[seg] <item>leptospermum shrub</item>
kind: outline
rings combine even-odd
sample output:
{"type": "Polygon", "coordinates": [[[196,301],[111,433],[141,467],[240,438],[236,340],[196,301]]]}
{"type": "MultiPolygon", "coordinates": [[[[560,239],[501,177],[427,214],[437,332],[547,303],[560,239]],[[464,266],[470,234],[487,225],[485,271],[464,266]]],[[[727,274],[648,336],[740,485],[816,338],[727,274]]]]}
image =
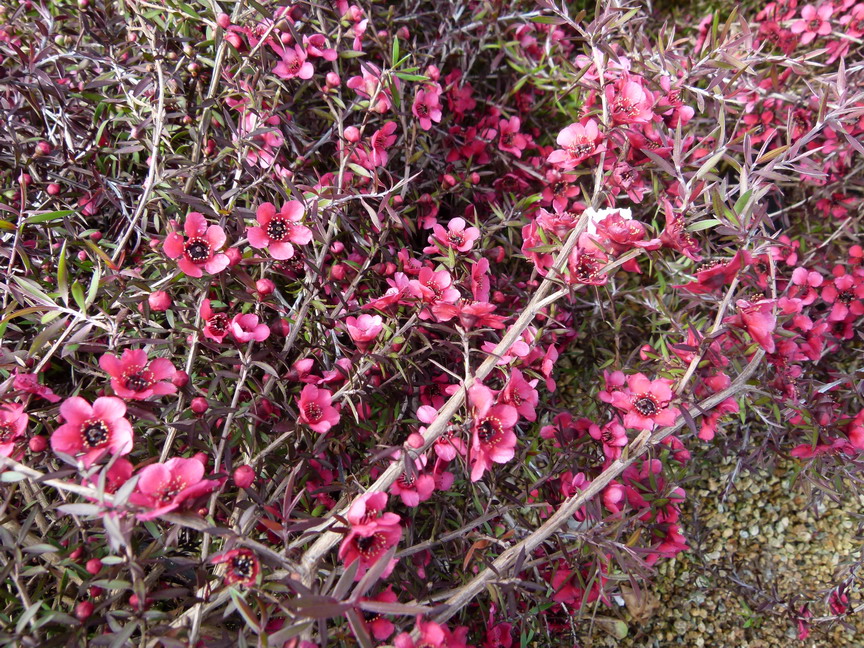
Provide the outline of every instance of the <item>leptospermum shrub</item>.
{"type": "MultiPolygon", "coordinates": [[[[760,467],[789,456],[818,496],[852,497],[859,489],[864,427],[860,366],[864,286],[861,213],[864,2],[778,0],[753,7],[651,13],[644,2],[600,1],[595,9],[527,1],[291,2],[27,2],[3,8],[0,41],[3,280],[0,454],[2,460],[3,640],[7,646],[474,646],[559,645],[582,623],[622,636],[628,629],[621,588],[639,593],[659,563],[689,549],[682,513],[689,478],[707,453],[723,453],[760,467]]],[[[783,609],[804,637],[812,625],[840,621],[860,604],[855,564],[843,564],[833,589],[803,592],[783,609]]]]}

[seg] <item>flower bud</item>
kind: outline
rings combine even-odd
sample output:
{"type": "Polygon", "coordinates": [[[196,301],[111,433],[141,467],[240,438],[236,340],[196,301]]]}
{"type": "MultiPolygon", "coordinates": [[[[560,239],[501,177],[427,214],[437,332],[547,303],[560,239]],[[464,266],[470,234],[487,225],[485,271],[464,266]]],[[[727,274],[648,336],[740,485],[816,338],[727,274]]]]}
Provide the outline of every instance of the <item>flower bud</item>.
{"type": "Polygon", "coordinates": [[[344,129],[344,136],[347,141],[354,143],[358,142],[360,139],[360,132],[358,128],[354,126],[349,126],[344,129]]]}
{"type": "Polygon", "coordinates": [[[202,397],[196,397],[191,400],[190,407],[193,412],[200,415],[207,411],[209,409],[209,405],[206,399],[202,397]]]}
{"type": "MultiPolygon", "coordinates": [[[[75,615],[78,620],[83,622],[90,617],[94,610],[94,605],[89,601],[81,601],[76,605],[75,610],[75,615]]],[[[80,5],[80,2],[85,0],[80,0],[79,3],[80,5]]]]}
{"type": "Polygon", "coordinates": [[[236,485],[240,488],[248,488],[254,481],[256,477],[254,469],[247,465],[241,465],[234,470],[233,479],[236,485]]]}
{"type": "Polygon", "coordinates": [[[178,370],[174,375],[171,381],[177,388],[183,388],[188,384],[189,380],[189,374],[182,370],[178,370]]]}
{"type": "Polygon", "coordinates": [[[40,453],[44,451],[47,447],[48,443],[47,438],[43,436],[33,436],[29,441],[28,445],[31,452],[36,453],[40,453]]]}
{"type": "Polygon", "coordinates": [[[274,282],[267,278],[256,281],[256,290],[261,297],[265,297],[271,294],[275,291],[275,286],[274,282]]]}
{"type": "Polygon", "coordinates": [[[218,14],[216,18],[216,22],[221,29],[226,29],[230,26],[231,22],[230,16],[226,13],[223,12],[218,14]]]}
{"type": "Polygon", "coordinates": [[[101,571],[102,567],[102,561],[97,558],[93,558],[95,559],[88,560],[85,566],[86,571],[92,575],[96,575],[101,571]]]}
{"type": "Polygon", "coordinates": [[[54,196],[58,195],[60,193],[61,189],[60,185],[56,183],[51,183],[47,186],[46,190],[49,195],[54,196]]]}
{"type": "Polygon", "coordinates": [[[242,259],[242,255],[239,249],[235,247],[231,247],[224,251],[229,260],[229,266],[233,266],[238,264],[242,259]]]}
{"type": "Polygon", "coordinates": [[[166,311],[173,304],[170,295],[164,291],[160,290],[152,293],[148,296],[148,304],[153,311],[160,312],[166,311]]]}

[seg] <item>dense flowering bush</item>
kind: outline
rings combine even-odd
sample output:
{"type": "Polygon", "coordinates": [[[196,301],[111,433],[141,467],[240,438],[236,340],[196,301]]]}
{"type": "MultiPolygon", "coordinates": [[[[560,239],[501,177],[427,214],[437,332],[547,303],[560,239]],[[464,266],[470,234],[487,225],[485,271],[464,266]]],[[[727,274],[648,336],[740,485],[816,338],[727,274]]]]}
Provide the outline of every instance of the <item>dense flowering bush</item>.
{"type": "MultiPolygon", "coordinates": [[[[392,645],[398,648],[567,644],[573,624],[593,616],[618,635],[626,633],[620,588],[689,546],[681,511],[690,467],[710,450],[762,462],[779,455],[797,458],[802,474],[827,491],[861,482],[864,412],[860,361],[864,292],[861,210],[864,2],[776,0],[750,8],[647,10],[646,3],[606,0],[581,12],[550,0],[239,2],[224,6],[201,2],[24,2],[0,9],[0,233],[3,255],[0,379],[0,453],[5,589],[2,638],[7,645],[273,646],[392,645]]],[[[803,593],[791,620],[801,633],[854,612],[860,598],[853,564],[830,590],[803,593]]]]}

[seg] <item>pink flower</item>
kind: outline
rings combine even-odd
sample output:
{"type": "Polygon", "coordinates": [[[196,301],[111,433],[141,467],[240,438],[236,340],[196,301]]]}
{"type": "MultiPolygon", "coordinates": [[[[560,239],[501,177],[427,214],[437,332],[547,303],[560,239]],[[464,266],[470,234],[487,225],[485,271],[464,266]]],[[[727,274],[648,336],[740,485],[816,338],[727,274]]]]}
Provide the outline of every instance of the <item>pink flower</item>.
{"type": "MultiPolygon", "coordinates": [[[[349,78],[346,83],[347,87],[354,90],[359,96],[370,99],[370,110],[382,114],[388,111],[391,107],[390,92],[381,79],[381,70],[373,64],[367,63],[362,63],[363,75],[349,78]]],[[[394,78],[393,82],[398,89],[399,80],[394,78]]]]}
{"type": "Polygon", "coordinates": [[[584,160],[603,151],[606,146],[602,144],[603,136],[599,131],[597,124],[594,120],[589,118],[583,123],[574,123],[564,128],[557,137],[556,142],[561,148],[554,151],[547,157],[547,162],[558,166],[563,169],[572,169],[584,160]]]}
{"type": "Polygon", "coordinates": [[[674,396],[670,386],[675,382],[668,379],[658,379],[651,381],[644,374],[638,373],[627,377],[627,389],[611,392],[601,391],[598,395],[601,400],[625,412],[624,423],[629,428],[652,431],[656,426],[665,426],[672,425],[678,417],[679,412],[677,407],[671,407],[670,403],[674,396]]]}
{"type": "Polygon", "coordinates": [[[386,123],[379,129],[374,132],[370,139],[371,150],[368,157],[374,166],[383,166],[387,164],[388,158],[388,150],[395,142],[399,138],[394,134],[398,125],[392,121],[386,123]]]}
{"type": "Polygon", "coordinates": [[[652,94],[644,89],[641,79],[634,80],[624,77],[616,83],[607,85],[605,91],[611,114],[614,123],[620,124],[649,123],[654,116],[651,107],[653,100],[652,94]]]}
{"type": "Polygon", "coordinates": [[[603,452],[607,459],[616,459],[621,456],[622,448],[627,445],[628,439],[626,429],[616,421],[608,421],[602,428],[596,425],[590,425],[589,430],[590,436],[603,444],[603,452]]]}
{"type": "Polygon", "coordinates": [[[419,473],[415,470],[410,476],[405,470],[396,481],[390,486],[390,493],[399,496],[404,504],[409,507],[416,507],[421,502],[428,500],[435,489],[435,479],[431,474],[425,473],[419,473]]]}
{"type": "Polygon", "coordinates": [[[82,397],[71,397],[63,402],[60,407],[60,412],[65,420],[65,424],[56,429],[50,439],[51,446],[55,453],[60,453],[79,458],[85,467],[90,467],[102,454],[123,455],[130,453],[133,446],[133,433],[131,423],[125,418],[126,404],[118,397],[101,397],[96,399],[92,406],[82,397]]]}
{"type": "MultiPolygon", "coordinates": [[[[363,623],[377,641],[382,641],[390,637],[395,630],[395,626],[391,621],[380,614],[370,611],[363,611],[363,623]]],[[[361,598],[361,601],[392,603],[398,603],[398,598],[390,585],[386,589],[376,596],[369,598],[361,598]]]]}
{"type": "Polygon", "coordinates": [[[259,317],[254,314],[238,314],[233,317],[230,324],[230,331],[237,342],[243,343],[251,341],[261,342],[267,339],[270,334],[270,330],[267,325],[259,322],[259,317]]]}
{"type": "Polygon", "coordinates": [[[224,579],[227,585],[238,584],[248,587],[256,584],[260,570],[260,563],[254,552],[246,548],[237,548],[210,558],[213,564],[227,564],[224,579]]]}
{"type": "Polygon", "coordinates": [[[346,318],[345,323],[346,327],[351,338],[355,343],[361,352],[367,351],[371,343],[376,339],[383,329],[383,321],[380,315],[376,315],[372,316],[367,314],[362,314],[358,317],[351,316],[346,318]]]}
{"type": "Polygon", "coordinates": [[[160,290],[152,293],[148,296],[148,303],[151,309],[156,312],[163,312],[170,308],[172,301],[170,295],[165,291],[160,290]]]}
{"type": "Polygon", "coordinates": [[[152,510],[137,515],[140,520],[150,520],[178,509],[186,502],[211,492],[217,486],[217,481],[203,479],[205,469],[203,463],[197,459],[173,458],[166,462],[151,464],[142,470],[134,492],[130,496],[129,500],[132,504],[152,510]]]}
{"type": "Polygon", "coordinates": [[[500,395],[501,402],[515,407],[518,413],[527,420],[532,422],[536,420],[536,415],[535,408],[539,401],[539,395],[535,387],[539,379],[534,379],[529,382],[525,380],[520,370],[515,368],[511,370],[510,379],[500,395]]]}
{"type": "Polygon", "coordinates": [[[521,120],[517,117],[513,117],[508,120],[501,120],[499,123],[499,130],[500,134],[498,146],[499,150],[511,153],[517,157],[521,158],[522,151],[528,146],[528,138],[519,132],[521,125],[521,120]]]}
{"type": "Polygon", "coordinates": [[[774,353],[775,347],[773,332],[776,327],[777,321],[774,311],[775,300],[761,300],[753,302],[744,299],[736,300],[736,304],[739,314],[724,319],[725,324],[746,329],[752,338],[768,353],[774,353]]]}
{"type": "Polygon", "coordinates": [[[447,270],[434,271],[427,267],[423,267],[419,273],[417,279],[410,280],[408,288],[411,293],[427,304],[432,304],[440,302],[449,303],[455,303],[460,297],[459,291],[452,287],[452,279],[447,270]]]}
{"type": "Polygon", "coordinates": [[[203,335],[207,338],[219,343],[223,341],[228,332],[229,321],[228,316],[225,312],[217,312],[213,311],[210,300],[205,298],[202,302],[199,312],[204,325],[202,331],[203,335]]]}
{"type": "Polygon", "coordinates": [[[319,388],[308,383],[303,389],[297,401],[300,420],[318,433],[325,433],[338,423],[340,419],[340,415],[337,409],[331,405],[332,394],[327,390],[319,388]]]}
{"type": "Polygon", "coordinates": [[[177,388],[170,382],[176,373],[176,370],[168,358],[157,358],[150,361],[145,350],[138,350],[126,349],[120,359],[111,354],[103,354],[100,358],[99,363],[101,368],[108,373],[111,378],[111,385],[116,394],[122,398],[129,399],[144,400],[154,395],[158,396],[175,393],[177,388]]]}
{"type": "Polygon", "coordinates": [[[509,405],[492,405],[494,398],[490,389],[480,384],[475,384],[469,390],[469,399],[474,409],[472,436],[472,442],[469,454],[469,461],[472,465],[471,481],[475,482],[482,478],[485,471],[491,469],[492,463],[505,463],[514,458],[517,439],[513,429],[518,420],[517,410],[509,405]]]}
{"type": "Polygon", "coordinates": [[[466,640],[469,628],[462,626],[451,632],[446,627],[430,621],[425,621],[418,616],[415,631],[419,633],[419,638],[416,643],[409,633],[401,633],[394,638],[394,648],[467,648],[466,640]]]}
{"type": "Polygon", "coordinates": [[[805,5],[801,10],[801,19],[795,22],[791,25],[790,30],[793,34],[802,34],[800,42],[802,45],[806,45],[813,41],[817,36],[828,36],[831,32],[831,25],[829,21],[833,13],[833,9],[830,2],[826,2],[817,8],[812,5],[805,5]]]}
{"type": "Polygon", "coordinates": [[[439,84],[427,84],[424,88],[417,90],[414,101],[412,105],[412,112],[418,119],[423,130],[430,130],[433,122],[437,123],[441,121],[442,115],[442,106],[440,102],[440,97],[442,90],[439,84]]]}
{"type": "Polygon", "coordinates": [[[20,390],[35,395],[52,403],[60,402],[62,399],[54,393],[52,389],[39,383],[38,376],[34,374],[19,373],[15,375],[13,382],[13,389],[20,390]]]}
{"type": "Polygon", "coordinates": [[[832,322],[845,320],[850,313],[856,317],[864,314],[864,278],[854,275],[846,274],[845,268],[838,266],[834,272],[834,278],[832,282],[826,284],[822,290],[822,299],[828,303],[832,304],[832,309],[828,319],[832,322]]]}
{"type": "Polygon", "coordinates": [[[268,41],[273,50],[280,56],[281,60],[275,67],[273,72],[283,80],[298,78],[305,80],[310,79],[314,73],[314,69],[311,62],[307,61],[307,52],[302,46],[296,45],[293,47],[285,46],[277,47],[272,39],[268,41]]]}
{"type": "Polygon", "coordinates": [[[28,421],[28,417],[24,410],[24,406],[19,404],[7,403],[3,403],[0,407],[0,456],[5,457],[10,457],[14,451],[17,439],[23,435],[26,429],[28,421]]]}
{"type": "Polygon", "coordinates": [[[258,249],[267,248],[272,256],[278,260],[286,260],[292,258],[294,254],[292,243],[300,245],[308,244],[312,239],[312,233],[310,229],[300,224],[305,211],[303,204],[299,201],[293,200],[283,204],[280,212],[276,212],[276,208],[272,203],[266,202],[261,204],[256,211],[258,226],[246,228],[250,245],[258,249]]]}
{"type": "MultiPolygon", "coordinates": [[[[380,515],[387,503],[387,494],[379,492],[363,494],[350,508],[346,516],[351,528],[340,545],[339,556],[346,567],[359,560],[359,567],[355,579],[359,580],[370,566],[374,565],[389,549],[398,543],[402,535],[399,516],[393,512],[380,515]]],[[[397,560],[393,559],[382,574],[383,579],[387,577],[395,566],[397,560]]]]}
{"type": "Polygon", "coordinates": [[[179,259],[178,265],[183,272],[189,276],[198,278],[203,276],[203,271],[212,274],[217,274],[226,268],[230,262],[227,255],[217,252],[225,245],[226,237],[222,228],[215,225],[208,226],[204,216],[197,212],[190,212],[186,218],[184,226],[185,237],[178,232],[173,232],[166,237],[163,248],[167,256],[172,259],[179,259]]]}
{"type": "Polygon", "coordinates": [[[439,249],[435,242],[439,243],[445,248],[451,248],[461,252],[466,252],[472,248],[475,241],[480,237],[480,231],[475,227],[466,227],[466,221],[462,218],[459,217],[449,220],[446,231],[441,225],[435,223],[433,226],[433,235],[428,238],[430,245],[423,251],[430,254],[438,253],[439,249]]]}

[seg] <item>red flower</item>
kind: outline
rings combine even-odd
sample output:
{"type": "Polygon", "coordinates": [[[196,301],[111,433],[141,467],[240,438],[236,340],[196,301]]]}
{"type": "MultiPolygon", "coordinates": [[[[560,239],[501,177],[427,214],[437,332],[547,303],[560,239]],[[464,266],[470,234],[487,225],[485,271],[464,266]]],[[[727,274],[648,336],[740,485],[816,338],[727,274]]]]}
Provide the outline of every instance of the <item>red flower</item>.
{"type": "Polygon", "coordinates": [[[394,648],[466,648],[466,640],[468,629],[462,626],[451,633],[446,627],[430,621],[428,623],[418,616],[415,632],[419,631],[419,638],[416,643],[408,633],[401,633],[394,640],[394,648]]]}
{"type": "MultiPolygon", "coordinates": [[[[385,640],[391,636],[395,630],[395,625],[388,619],[384,617],[379,613],[363,610],[363,616],[364,624],[376,640],[381,641],[385,640]]],[[[398,602],[398,597],[392,590],[392,586],[387,586],[389,587],[374,597],[369,598],[363,597],[361,601],[392,603],[398,602]]]]}
{"type": "Polygon", "coordinates": [[[457,217],[452,219],[448,222],[447,229],[436,223],[433,226],[433,235],[428,238],[430,245],[423,250],[427,253],[439,253],[439,248],[436,242],[442,245],[445,249],[451,248],[460,252],[466,252],[472,248],[475,241],[480,237],[480,231],[475,227],[466,227],[466,221],[462,218],[457,217]]]}
{"type": "Polygon", "coordinates": [[[850,313],[856,317],[864,314],[864,280],[861,276],[847,274],[843,266],[836,266],[834,272],[834,280],[822,289],[822,299],[833,305],[828,319],[833,322],[845,320],[850,313]]]}
{"type": "Polygon", "coordinates": [[[612,405],[625,413],[624,422],[626,427],[643,430],[652,430],[657,426],[667,426],[673,424],[679,415],[678,407],[670,407],[670,403],[674,396],[670,386],[675,382],[668,379],[658,379],[651,381],[644,374],[638,373],[627,377],[627,389],[611,392],[601,391],[598,395],[601,400],[612,405]]]}
{"type": "Polygon", "coordinates": [[[253,341],[260,342],[266,340],[270,334],[270,329],[266,324],[260,323],[257,315],[251,314],[237,314],[232,319],[229,328],[236,341],[243,343],[253,341]]]}
{"type": "Polygon", "coordinates": [[[790,30],[793,34],[802,34],[800,42],[803,45],[807,45],[819,36],[828,36],[831,32],[831,25],[829,20],[833,13],[833,9],[830,2],[826,2],[817,8],[812,5],[805,5],[801,11],[801,19],[795,22],[791,25],[790,30]]]}
{"type": "Polygon", "coordinates": [[[318,433],[325,433],[338,423],[340,419],[339,411],[331,405],[332,393],[312,385],[305,385],[297,401],[300,420],[318,433]]]}
{"type": "Polygon", "coordinates": [[[21,390],[40,397],[52,403],[56,403],[62,401],[61,397],[57,396],[49,387],[39,384],[38,377],[36,374],[17,373],[13,382],[13,388],[17,390],[21,390]]]}
{"type": "Polygon", "coordinates": [[[119,397],[101,397],[96,399],[92,406],[82,397],[72,397],[61,403],[60,412],[66,423],[54,431],[50,440],[53,451],[79,458],[85,467],[90,467],[96,459],[105,453],[120,455],[128,454],[133,446],[133,433],[131,424],[125,417],[126,405],[119,397]]]}
{"type": "Polygon", "coordinates": [[[517,117],[512,117],[508,120],[500,120],[499,125],[499,130],[500,134],[498,146],[499,150],[511,153],[521,159],[522,150],[525,149],[529,142],[527,137],[519,132],[521,125],[521,120],[517,117]]]}
{"type": "Polygon", "coordinates": [[[229,320],[228,315],[224,312],[217,312],[213,311],[210,299],[203,299],[199,312],[204,324],[202,332],[205,337],[219,343],[222,342],[228,333],[229,320]]]}
{"type": "Polygon", "coordinates": [[[622,448],[627,445],[628,441],[626,430],[623,426],[616,421],[610,421],[602,427],[592,424],[589,428],[589,433],[592,438],[603,443],[603,452],[607,459],[616,459],[621,456],[622,448]]]}
{"type": "Polygon", "coordinates": [[[135,492],[130,495],[129,501],[135,505],[150,509],[145,513],[140,513],[137,517],[142,520],[150,520],[178,509],[187,501],[211,492],[217,485],[216,480],[204,480],[204,464],[197,459],[173,458],[164,463],[155,463],[144,468],[140,473],[135,492]]]}
{"type": "Polygon", "coordinates": [[[539,379],[534,379],[529,382],[525,380],[520,370],[515,368],[511,370],[510,379],[500,395],[501,402],[515,407],[518,413],[527,420],[532,422],[536,420],[536,415],[535,408],[539,401],[539,395],[535,387],[539,379]]]}
{"type": "Polygon", "coordinates": [[[170,382],[176,373],[176,369],[167,358],[156,358],[150,362],[145,351],[126,349],[120,359],[111,354],[105,354],[100,357],[99,363],[101,368],[108,373],[111,378],[111,385],[116,394],[122,398],[142,400],[154,395],[158,396],[175,393],[177,388],[170,382]]]}
{"type": "Polygon", "coordinates": [[[592,119],[588,119],[583,123],[575,123],[568,126],[561,131],[557,137],[556,142],[561,148],[552,152],[547,158],[547,162],[558,166],[563,169],[572,169],[584,160],[603,151],[606,146],[602,144],[603,136],[599,130],[596,122],[592,119]]]}
{"type": "Polygon", "coordinates": [[[380,315],[376,315],[372,316],[367,314],[362,314],[358,317],[350,316],[346,318],[345,325],[351,338],[361,352],[366,352],[373,341],[376,339],[383,329],[383,321],[380,315]]]}
{"type": "Polygon", "coordinates": [[[644,89],[641,78],[634,81],[625,76],[616,83],[607,85],[605,91],[611,114],[614,123],[620,124],[649,123],[655,116],[651,109],[653,98],[652,94],[644,89]]]}
{"type": "MultiPolygon", "coordinates": [[[[380,557],[400,541],[402,533],[399,516],[394,513],[385,513],[379,516],[387,502],[387,495],[379,491],[362,495],[350,508],[346,516],[351,528],[339,547],[339,556],[347,567],[359,559],[360,563],[356,577],[358,581],[370,566],[374,565],[380,557]]],[[[397,560],[393,559],[382,574],[383,579],[387,577],[395,566],[397,560]]]]}
{"type": "Polygon", "coordinates": [[[173,232],[166,237],[163,248],[167,256],[172,259],[179,259],[178,265],[183,272],[192,277],[203,277],[203,270],[210,274],[217,274],[226,268],[229,264],[228,255],[217,252],[225,245],[226,237],[222,228],[215,225],[208,226],[204,216],[197,212],[190,212],[186,218],[184,226],[185,237],[178,232],[173,232]]]}
{"type": "Polygon", "coordinates": [[[260,572],[260,563],[254,552],[245,548],[237,548],[212,557],[211,562],[215,564],[226,564],[227,566],[224,578],[226,584],[239,584],[243,586],[251,586],[256,583],[260,572]]]}
{"type": "Polygon", "coordinates": [[[737,274],[745,265],[750,263],[750,255],[743,250],[736,253],[732,259],[727,261],[719,261],[702,266],[696,273],[696,281],[674,287],[683,288],[695,294],[704,294],[712,292],[731,282],[737,274]]]}
{"type": "Polygon", "coordinates": [[[736,305],[739,310],[738,314],[724,319],[724,323],[746,329],[752,338],[768,353],[775,353],[775,343],[773,337],[773,332],[776,327],[777,321],[774,311],[775,300],[761,300],[753,302],[741,299],[736,301],[736,305]]]}
{"type": "Polygon", "coordinates": [[[513,429],[518,420],[518,411],[513,407],[505,404],[493,405],[494,397],[490,388],[475,383],[469,390],[469,398],[474,410],[472,436],[472,442],[468,460],[472,464],[471,481],[475,482],[482,478],[485,471],[490,469],[493,463],[506,463],[514,458],[517,439],[513,429]]]}
{"type": "Polygon", "coordinates": [[[28,417],[24,410],[24,406],[19,404],[3,403],[0,407],[0,456],[7,457],[11,456],[14,451],[17,439],[23,435],[26,429],[28,421],[28,417]]]}
{"type": "Polygon", "coordinates": [[[294,249],[292,243],[299,245],[308,244],[312,239],[312,231],[300,223],[305,212],[303,205],[300,201],[293,200],[283,204],[281,210],[277,213],[275,206],[268,202],[263,203],[256,209],[256,218],[259,225],[247,228],[247,235],[251,246],[257,249],[267,248],[274,259],[281,260],[286,260],[294,257],[294,249]]]}

